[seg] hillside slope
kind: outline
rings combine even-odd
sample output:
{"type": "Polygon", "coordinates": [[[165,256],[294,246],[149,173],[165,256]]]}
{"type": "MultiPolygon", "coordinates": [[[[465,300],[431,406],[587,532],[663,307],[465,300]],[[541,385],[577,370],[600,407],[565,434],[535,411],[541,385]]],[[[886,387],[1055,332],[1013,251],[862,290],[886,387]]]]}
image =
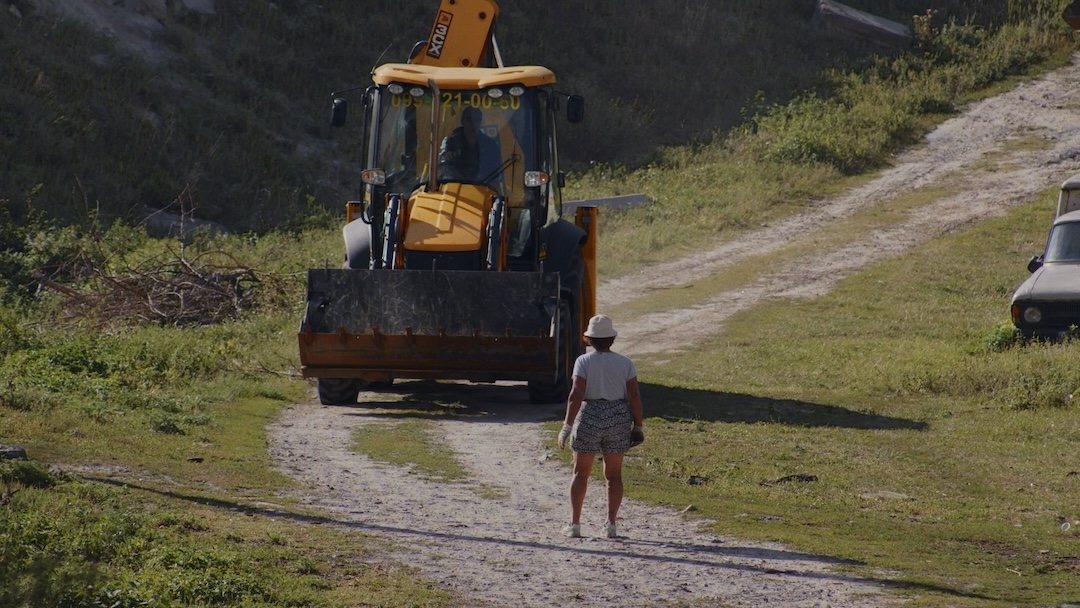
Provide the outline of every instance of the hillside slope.
{"type": "Polygon", "coordinates": [[[713,294],[704,301],[685,308],[642,315],[628,323],[623,347],[636,354],[669,352],[691,349],[704,338],[722,333],[725,320],[767,298],[814,298],[830,291],[837,282],[876,263],[948,233],[1003,214],[1080,171],[1080,124],[1076,120],[1076,108],[1080,106],[1080,56],[1074,56],[1072,65],[998,96],[977,103],[961,115],[946,121],[928,135],[923,145],[900,155],[877,178],[837,198],[819,202],[801,214],[751,232],[689,258],[645,267],[600,286],[600,306],[610,310],[661,290],[689,287],[713,274],[772,254],[797,251],[813,243],[813,254],[794,257],[789,254],[750,284],[713,294]],[[935,188],[949,194],[905,212],[902,221],[868,232],[857,242],[835,242],[822,245],[822,233],[851,219],[860,209],[887,209],[894,200],[918,190],[935,188]]]}
{"type": "MultiPolygon", "coordinates": [[[[413,42],[426,36],[437,3],[432,0],[358,4],[346,1],[260,0],[8,0],[0,16],[0,48],[11,60],[0,66],[0,115],[5,117],[0,153],[5,159],[0,195],[18,214],[32,208],[66,221],[83,221],[89,212],[105,223],[117,218],[140,221],[148,208],[166,208],[221,222],[236,230],[293,229],[321,209],[335,209],[355,192],[353,132],[333,132],[326,126],[330,91],[366,83],[368,69],[379,61],[402,60],[413,42]]],[[[823,69],[857,64],[879,51],[809,29],[813,0],[770,0],[760,3],[650,0],[629,5],[613,0],[580,3],[558,0],[544,4],[503,2],[498,38],[508,62],[550,65],[567,91],[584,94],[589,108],[586,126],[563,131],[564,158],[579,168],[591,162],[637,163],[649,158],[657,146],[706,139],[740,121],[745,108],[779,100],[816,84],[823,69]]],[[[967,2],[893,1],[886,8],[875,2],[853,0],[848,3],[905,23],[932,4],[958,21],[1003,19],[1009,2],[996,0],[972,9],[967,2]]]]}

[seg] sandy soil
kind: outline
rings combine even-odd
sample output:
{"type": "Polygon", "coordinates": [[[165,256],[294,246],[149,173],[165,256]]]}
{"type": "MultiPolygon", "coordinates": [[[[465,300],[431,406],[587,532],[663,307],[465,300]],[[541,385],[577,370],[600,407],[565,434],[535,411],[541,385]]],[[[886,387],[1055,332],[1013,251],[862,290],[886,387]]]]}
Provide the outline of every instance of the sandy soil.
{"type": "MultiPolygon", "coordinates": [[[[540,423],[561,417],[562,406],[530,407],[520,385],[442,387],[431,383],[400,384],[393,398],[461,403],[472,416],[438,419],[438,435],[467,462],[473,481],[468,484],[432,483],[409,471],[379,464],[349,450],[350,434],[357,426],[387,419],[387,396],[361,395],[364,407],[324,407],[310,403],[292,406],[270,430],[270,450],[281,469],[305,485],[304,503],[324,509],[349,527],[397,541],[399,558],[465,599],[469,606],[665,606],[682,601],[717,606],[882,606],[893,602],[886,574],[874,580],[849,576],[830,558],[799,553],[783,547],[710,534],[680,506],[658,507],[627,501],[621,513],[620,539],[601,538],[605,511],[602,485],[592,486],[583,516],[585,539],[566,539],[558,533],[568,518],[568,466],[550,458],[551,440],[540,423]]],[[[809,238],[864,207],[923,186],[945,183],[952,194],[912,212],[903,220],[851,242],[836,243],[820,256],[792,260],[747,287],[721,294],[701,304],[618,321],[620,336],[616,350],[629,354],[670,352],[722,332],[726,318],[767,298],[812,298],[828,292],[837,280],[943,234],[1001,214],[1080,170],[1080,68],[1074,65],[975,105],[931,133],[922,146],[898,156],[890,168],[862,187],[691,258],[645,268],[600,286],[600,308],[646,296],[651,291],[689,285],[723,268],[775,250],[796,239],[809,238]],[[1010,145],[1012,140],[1046,139],[1046,146],[1010,145]]]]}

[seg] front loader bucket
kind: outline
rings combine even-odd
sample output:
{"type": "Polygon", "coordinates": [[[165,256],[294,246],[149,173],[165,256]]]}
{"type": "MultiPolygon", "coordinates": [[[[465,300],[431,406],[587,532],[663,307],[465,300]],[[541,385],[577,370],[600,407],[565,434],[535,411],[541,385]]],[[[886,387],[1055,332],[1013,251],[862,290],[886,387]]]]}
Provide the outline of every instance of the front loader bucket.
{"type": "Polygon", "coordinates": [[[303,376],[311,378],[349,378],[372,379],[399,378],[456,379],[483,381],[508,380],[550,380],[556,375],[555,342],[552,325],[553,311],[558,311],[559,273],[463,271],[311,269],[308,274],[307,312],[298,335],[303,376]]]}

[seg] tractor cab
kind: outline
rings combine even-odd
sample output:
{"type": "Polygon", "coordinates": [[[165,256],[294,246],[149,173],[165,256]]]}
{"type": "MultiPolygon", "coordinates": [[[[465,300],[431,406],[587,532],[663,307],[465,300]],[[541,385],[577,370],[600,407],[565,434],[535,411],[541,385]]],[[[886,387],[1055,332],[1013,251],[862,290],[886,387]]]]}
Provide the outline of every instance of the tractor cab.
{"type": "MultiPolygon", "coordinates": [[[[561,216],[561,189],[564,179],[558,168],[555,119],[563,99],[552,90],[554,75],[545,68],[534,66],[507,68],[447,68],[406,64],[387,64],[374,71],[375,84],[364,93],[362,104],[362,196],[356,216],[377,224],[395,200],[402,206],[395,214],[401,240],[392,259],[381,255],[385,243],[370,243],[370,259],[349,259],[349,267],[398,267],[479,268],[479,263],[470,258],[498,247],[493,267],[509,269],[535,269],[539,261],[535,234],[561,216]],[[487,243],[477,232],[495,208],[507,226],[506,244],[487,243]]],[[[566,97],[567,120],[578,123],[584,114],[581,97],[566,97]]],[[[335,124],[343,122],[343,102],[335,103],[335,124]]],[[[376,235],[384,234],[384,225],[371,232],[376,235]]]]}

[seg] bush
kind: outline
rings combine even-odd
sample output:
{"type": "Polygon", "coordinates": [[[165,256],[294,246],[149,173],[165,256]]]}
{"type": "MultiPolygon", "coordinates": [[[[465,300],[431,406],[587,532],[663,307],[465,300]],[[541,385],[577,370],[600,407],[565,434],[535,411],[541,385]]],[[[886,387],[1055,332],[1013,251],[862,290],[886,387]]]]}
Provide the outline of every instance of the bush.
{"type": "Polygon", "coordinates": [[[47,488],[54,484],[53,474],[43,465],[30,461],[0,459],[0,482],[6,486],[13,485],[31,488],[47,488]]]}
{"type": "Polygon", "coordinates": [[[962,25],[952,21],[936,31],[931,44],[920,52],[903,53],[895,57],[878,56],[859,68],[826,70],[821,91],[809,91],[784,104],[767,105],[758,100],[740,134],[752,133],[751,148],[761,158],[776,161],[828,164],[849,175],[882,166],[887,156],[919,134],[917,127],[922,116],[954,111],[955,100],[1027,71],[1049,58],[1062,45],[1063,31],[1044,20],[1046,13],[1033,7],[1033,21],[1006,25],[996,31],[970,24],[962,25]]]}
{"type": "Polygon", "coordinates": [[[1014,346],[1022,341],[1022,336],[1020,332],[1010,320],[997,325],[984,340],[986,348],[992,352],[1002,352],[1014,346]]]}

